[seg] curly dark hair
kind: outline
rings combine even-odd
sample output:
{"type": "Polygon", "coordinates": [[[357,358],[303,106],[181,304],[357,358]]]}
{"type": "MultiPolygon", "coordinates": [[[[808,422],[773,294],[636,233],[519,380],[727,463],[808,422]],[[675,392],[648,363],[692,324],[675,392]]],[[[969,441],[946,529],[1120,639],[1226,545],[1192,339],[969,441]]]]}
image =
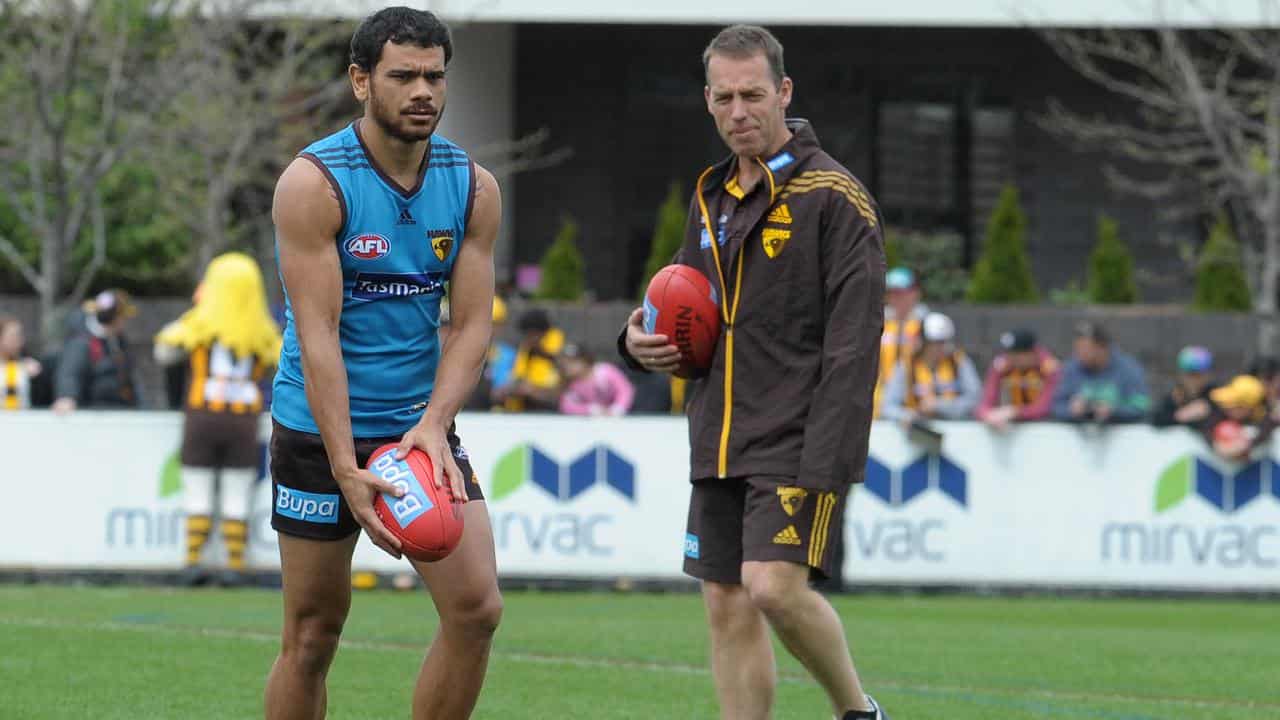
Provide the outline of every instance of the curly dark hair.
{"type": "Polygon", "coordinates": [[[358,27],[352,37],[350,48],[350,62],[367,72],[371,72],[381,57],[383,48],[388,41],[400,45],[410,44],[422,48],[439,47],[443,49],[446,66],[452,57],[452,44],[450,31],[447,25],[431,12],[404,7],[389,7],[368,16],[358,27]]]}

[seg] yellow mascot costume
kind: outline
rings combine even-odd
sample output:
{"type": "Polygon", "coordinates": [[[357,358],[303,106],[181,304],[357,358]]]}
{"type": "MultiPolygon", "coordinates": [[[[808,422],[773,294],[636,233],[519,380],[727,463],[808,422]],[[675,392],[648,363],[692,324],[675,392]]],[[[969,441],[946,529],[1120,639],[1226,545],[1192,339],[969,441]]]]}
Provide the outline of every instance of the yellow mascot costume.
{"type": "Polygon", "coordinates": [[[227,253],[212,260],[193,298],[194,306],[154,337],[156,362],[167,366],[186,359],[189,366],[189,382],[184,402],[184,427],[181,456],[187,529],[186,558],[189,582],[196,584],[206,579],[197,568],[212,527],[216,484],[221,533],[227,553],[227,567],[221,578],[224,584],[238,584],[245,562],[249,497],[260,464],[258,430],[263,401],[260,383],[277,362],[282,342],[279,329],[268,311],[262,275],[256,261],[243,253],[227,253]]]}

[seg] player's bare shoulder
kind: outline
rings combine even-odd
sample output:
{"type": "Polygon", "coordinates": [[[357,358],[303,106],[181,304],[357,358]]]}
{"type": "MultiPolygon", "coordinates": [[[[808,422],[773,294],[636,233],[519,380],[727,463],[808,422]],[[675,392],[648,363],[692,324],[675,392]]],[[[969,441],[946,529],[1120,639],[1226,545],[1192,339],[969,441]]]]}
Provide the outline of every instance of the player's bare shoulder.
{"type": "Polygon", "coordinates": [[[492,173],[480,165],[474,164],[475,179],[474,194],[467,232],[468,237],[492,244],[496,236],[501,214],[501,191],[497,180],[492,173]]]}
{"type": "Polygon", "coordinates": [[[332,236],[342,224],[342,205],[338,190],[325,172],[315,161],[303,155],[294,159],[281,175],[276,184],[272,207],[272,219],[278,230],[290,236],[296,231],[332,236]]]}

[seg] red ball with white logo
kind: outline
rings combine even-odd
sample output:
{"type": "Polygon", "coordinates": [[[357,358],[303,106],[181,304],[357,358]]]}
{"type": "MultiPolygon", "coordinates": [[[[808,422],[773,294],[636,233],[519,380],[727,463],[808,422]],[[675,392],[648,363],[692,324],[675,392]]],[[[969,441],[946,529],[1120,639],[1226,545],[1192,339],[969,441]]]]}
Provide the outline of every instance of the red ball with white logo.
{"type": "Polygon", "coordinates": [[[395,458],[396,444],[388,444],[378,448],[371,456],[366,469],[391,484],[406,491],[402,498],[380,492],[374,499],[374,510],[386,528],[400,540],[402,551],[408,558],[431,563],[445,558],[456,548],[461,539],[464,527],[462,503],[454,500],[449,486],[437,487],[434,482],[432,464],[428,454],[415,448],[401,461],[395,458]]]}
{"type": "Polygon", "coordinates": [[[684,265],[669,265],[658,271],[649,283],[644,300],[644,328],[647,333],[665,335],[680,351],[680,364],[674,374],[684,379],[704,376],[711,366],[721,331],[721,316],[716,294],[706,276],[692,267],[684,265]]]}

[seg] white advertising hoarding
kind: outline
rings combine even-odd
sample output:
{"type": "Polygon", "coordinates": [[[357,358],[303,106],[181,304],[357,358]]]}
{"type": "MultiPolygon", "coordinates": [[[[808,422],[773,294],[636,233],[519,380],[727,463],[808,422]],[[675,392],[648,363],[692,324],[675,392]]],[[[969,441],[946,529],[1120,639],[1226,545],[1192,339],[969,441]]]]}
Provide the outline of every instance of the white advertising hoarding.
{"type": "Polygon", "coordinates": [[[1198,437],[1182,429],[1156,430],[1143,426],[1115,427],[1100,433],[1083,427],[1042,424],[1022,427],[1010,435],[997,434],[975,423],[946,424],[943,453],[930,454],[909,444],[901,431],[887,424],[878,425],[872,435],[872,459],[866,485],[856,491],[846,525],[846,574],[856,582],[934,583],[1201,589],[1280,589],[1280,477],[1272,458],[1244,464],[1226,464],[1213,456],[1198,437]]]}
{"type": "MultiPolygon", "coordinates": [[[[972,423],[943,424],[943,451],[933,454],[911,444],[897,426],[880,423],[874,427],[867,484],[856,491],[845,522],[845,576],[853,584],[992,585],[1227,590],[1280,590],[1280,468],[1272,458],[1235,466],[1215,459],[1197,437],[1185,431],[1123,426],[1098,433],[1070,426],[1030,425],[1004,436],[972,423]]],[[[527,415],[463,415],[458,427],[487,497],[501,572],[508,576],[679,578],[688,498],[685,423],[677,418],[586,419],[527,415]]],[[[0,414],[0,464],[7,502],[0,506],[0,568],[177,569],[184,559],[181,478],[176,458],[182,418],[169,413],[80,413],[65,417],[34,412],[0,414]]],[[[260,570],[278,568],[275,537],[269,526],[270,486],[264,479],[255,491],[248,562],[260,570]]],[[[356,568],[391,571],[408,568],[362,540],[355,559],[356,568]]]]}

